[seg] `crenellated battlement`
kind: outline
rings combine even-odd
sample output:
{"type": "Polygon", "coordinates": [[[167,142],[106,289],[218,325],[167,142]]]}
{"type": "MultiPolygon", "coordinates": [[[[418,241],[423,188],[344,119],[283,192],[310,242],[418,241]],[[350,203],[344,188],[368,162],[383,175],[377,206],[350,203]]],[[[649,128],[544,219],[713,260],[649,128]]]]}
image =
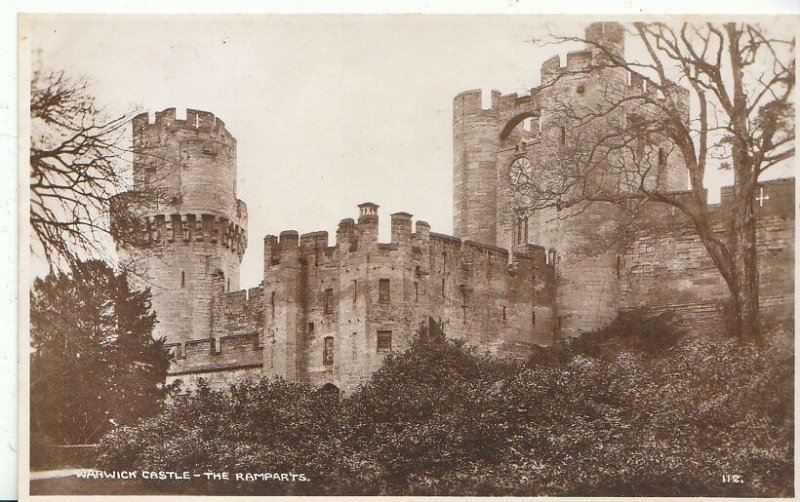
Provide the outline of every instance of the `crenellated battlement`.
{"type": "Polygon", "coordinates": [[[568,74],[578,74],[591,71],[596,67],[596,62],[594,54],[590,49],[568,52],[566,58],[566,65],[562,66],[560,56],[556,55],[543,62],[540,68],[540,72],[541,84],[546,85],[550,84],[561,75],[568,74]]]}
{"type": "Polygon", "coordinates": [[[418,219],[415,226],[416,231],[412,231],[412,215],[404,212],[398,212],[391,215],[391,242],[383,243],[377,241],[378,206],[370,203],[361,204],[361,212],[358,224],[349,218],[341,220],[337,231],[336,242],[333,246],[329,245],[329,234],[324,231],[311,232],[300,235],[294,230],[282,231],[279,237],[268,235],[264,238],[265,270],[301,264],[318,266],[339,265],[349,260],[357,259],[358,254],[369,254],[390,262],[413,261],[424,248],[430,253],[447,255],[448,261],[469,263],[476,262],[475,256],[484,255],[494,277],[501,277],[503,273],[515,277],[519,275],[519,269],[552,267],[547,258],[547,252],[543,247],[535,245],[517,246],[512,252],[497,246],[432,232],[428,223],[418,219]]]}
{"type": "Polygon", "coordinates": [[[139,242],[143,246],[164,245],[173,243],[206,242],[218,245],[236,254],[240,260],[247,247],[247,234],[244,227],[224,216],[206,213],[164,213],[143,216],[140,221],[141,236],[139,242]]]}
{"type": "Polygon", "coordinates": [[[210,112],[191,109],[186,109],[186,119],[177,119],[177,108],[168,108],[154,114],[152,121],[149,113],[141,113],[132,119],[134,144],[143,140],[154,133],[175,132],[179,131],[192,133],[197,136],[204,135],[235,147],[236,141],[234,137],[227,129],[224,121],[210,112]]]}
{"type": "Polygon", "coordinates": [[[501,91],[495,90],[491,91],[490,105],[486,108],[483,107],[483,97],[484,91],[480,89],[474,89],[459,93],[454,99],[453,103],[454,111],[454,117],[458,117],[462,115],[487,112],[494,112],[498,110],[499,106],[499,101],[502,95],[501,91]]]}

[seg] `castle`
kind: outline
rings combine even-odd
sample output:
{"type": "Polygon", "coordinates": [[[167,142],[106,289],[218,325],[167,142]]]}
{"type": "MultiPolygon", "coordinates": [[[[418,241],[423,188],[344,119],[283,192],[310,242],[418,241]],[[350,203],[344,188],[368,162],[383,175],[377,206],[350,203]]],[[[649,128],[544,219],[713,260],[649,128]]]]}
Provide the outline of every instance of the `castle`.
{"type": "MultiPolygon", "coordinates": [[[[263,281],[259,287],[239,291],[239,266],[247,245],[247,206],[236,198],[236,141],[219,118],[207,112],[187,110],[185,119],[177,119],[175,108],[134,118],[134,192],[154,188],[166,195],[158,203],[144,202],[132,206],[141,227],[140,246],[120,245],[120,251],[129,259],[144,264],[147,274],[140,285],[150,287],[160,333],[177,354],[168,380],[180,379],[190,388],[200,377],[219,385],[244,376],[279,375],[291,380],[352,389],[378,368],[387,352],[405,349],[421,324],[432,318],[451,336],[494,354],[524,357],[532,347],[603,326],[622,310],[638,307],[674,311],[692,329],[718,330],[729,292],[686,216],[663,204],[649,203],[637,214],[639,230],[626,241],[586,253],[606,228],[621,217],[613,204],[599,204],[574,215],[556,206],[533,212],[520,204],[515,189],[516,169],[532,176],[548,171],[548,160],[573,134],[556,115],[546,112],[558,101],[590,108],[610,92],[625,96],[651,92],[645,77],[598,64],[604,56],[592,43],[585,50],[568,54],[565,67],[556,56],[541,66],[542,85],[523,97],[493,91],[486,107],[480,90],[456,95],[453,106],[454,236],[433,233],[428,224],[402,212],[391,215],[391,243],[378,242],[378,205],[360,203],[358,218],[341,220],[332,246],[326,231],[300,234],[292,230],[263,238],[263,281]]],[[[791,320],[794,306],[794,179],[762,182],[757,203],[760,288],[765,317],[791,320]]],[[[687,189],[687,177],[678,154],[658,148],[659,170],[651,182],[674,193],[687,189]]],[[[625,30],[617,23],[594,23],[586,29],[586,38],[622,54],[625,30]]],[[[727,186],[711,214],[724,214],[733,194],[727,186]]],[[[688,120],[688,95],[681,104],[688,120]]]]}

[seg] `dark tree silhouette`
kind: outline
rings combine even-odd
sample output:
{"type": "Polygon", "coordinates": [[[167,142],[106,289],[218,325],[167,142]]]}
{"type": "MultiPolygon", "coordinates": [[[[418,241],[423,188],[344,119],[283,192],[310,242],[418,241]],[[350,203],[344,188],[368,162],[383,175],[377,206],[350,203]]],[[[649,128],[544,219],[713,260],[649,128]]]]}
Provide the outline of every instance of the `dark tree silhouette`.
{"type": "Polygon", "coordinates": [[[160,410],[164,399],[173,389],[164,383],[171,357],[163,339],[154,340],[151,334],[156,321],[151,309],[149,291],[140,292],[131,290],[125,273],[116,274],[101,260],[75,263],[83,278],[78,281],[70,274],[59,272],[36,280],[31,293],[31,359],[30,406],[31,432],[68,444],[94,442],[115,424],[130,424],[142,417],[150,416],[160,410]]]}

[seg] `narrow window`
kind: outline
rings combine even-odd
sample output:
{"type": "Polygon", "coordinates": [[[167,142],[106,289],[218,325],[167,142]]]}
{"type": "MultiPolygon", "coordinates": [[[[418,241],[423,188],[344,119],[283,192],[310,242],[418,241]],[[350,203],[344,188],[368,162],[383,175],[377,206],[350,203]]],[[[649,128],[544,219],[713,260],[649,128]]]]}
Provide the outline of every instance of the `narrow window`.
{"type": "Polygon", "coordinates": [[[388,303],[390,300],[390,279],[379,279],[379,302],[384,303],[388,303]]]}
{"type": "Polygon", "coordinates": [[[185,286],[185,271],[181,271],[181,288],[184,288],[185,286]]]}
{"type": "Polygon", "coordinates": [[[357,280],[354,279],[352,282],[353,282],[353,302],[355,303],[357,300],[358,284],[357,280]]]}
{"type": "Polygon", "coordinates": [[[560,133],[559,144],[561,145],[565,145],[566,141],[566,127],[561,125],[560,129],[560,133]]]}
{"type": "Polygon", "coordinates": [[[230,292],[230,278],[228,278],[227,281],[227,291],[230,292]]]}
{"type": "Polygon", "coordinates": [[[314,322],[308,322],[308,333],[313,335],[315,331],[315,327],[314,322]]]}
{"type": "Polygon", "coordinates": [[[618,255],[616,259],[616,272],[617,278],[620,278],[621,274],[621,256],[618,255]]]}
{"type": "Polygon", "coordinates": [[[445,279],[443,278],[441,282],[441,294],[442,298],[445,298],[445,279]]]}
{"type": "Polygon", "coordinates": [[[334,361],[334,339],[332,336],[324,337],[323,352],[323,364],[327,366],[328,365],[333,365],[334,361]]]}
{"type": "Polygon", "coordinates": [[[533,325],[535,326],[536,322],[536,313],[533,309],[531,318],[532,324],[533,325]]]}
{"type": "Polygon", "coordinates": [[[523,244],[527,244],[528,242],[528,216],[525,216],[523,219],[524,233],[524,237],[523,244]]]}
{"type": "Polygon", "coordinates": [[[377,330],[377,352],[387,352],[391,351],[392,341],[392,331],[388,330],[377,330]]]}
{"type": "Polygon", "coordinates": [[[419,286],[418,282],[414,282],[415,294],[415,302],[419,303],[419,286]]]}
{"type": "Polygon", "coordinates": [[[333,312],[333,290],[329,288],[325,290],[324,305],[324,312],[327,316],[333,312]]]}
{"type": "Polygon", "coordinates": [[[504,306],[502,308],[502,318],[504,321],[507,320],[507,308],[508,307],[504,306]]]}
{"type": "Polygon", "coordinates": [[[658,153],[658,164],[659,168],[663,169],[665,167],[666,163],[666,154],[663,148],[659,148],[658,153]]]}
{"type": "Polygon", "coordinates": [[[272,291],[270,299],[271,315],[274,319],[275,315],[275,303],[276,292],[272,291]]]}

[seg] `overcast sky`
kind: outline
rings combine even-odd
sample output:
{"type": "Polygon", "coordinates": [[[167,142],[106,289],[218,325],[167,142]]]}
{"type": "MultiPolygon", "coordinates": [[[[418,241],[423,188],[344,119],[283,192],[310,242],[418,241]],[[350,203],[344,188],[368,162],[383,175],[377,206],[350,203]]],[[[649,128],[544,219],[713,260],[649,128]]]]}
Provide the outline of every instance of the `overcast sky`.
{"type": "MultiPolygon", "coordinates": [[[[238,142],[238,196],[249,206],[249,245],[242,268],[242,287],[256,286],[262,278],[262,236],[290,229],[306,232],[327,229],[332,245],[339,219],[358,216],[356,205],[369,200],[380,205],[382,241],[388,240],[389,213],[405,211],[431,223],[433,232],[452,233],[452,97],[464,90],[479,88],[521,93],[539,84],[539,68],[544,59],[577,47],[537,48],[529,39],[548,32],[580,35],[588,19],[535,16],[332,15],[148,16],[37,16],[31,32],[32,49],[40,49],[44,65],[93,80],[93,92],[112,114],[136,107],[149,112],[171,107],[207,110],[222,118],[238,142]]],[[[713,175],[707,181],[713,195],[724,177],[713,175]]],[[[790,175],[790,166],[773,175],[790,175]]]]}

